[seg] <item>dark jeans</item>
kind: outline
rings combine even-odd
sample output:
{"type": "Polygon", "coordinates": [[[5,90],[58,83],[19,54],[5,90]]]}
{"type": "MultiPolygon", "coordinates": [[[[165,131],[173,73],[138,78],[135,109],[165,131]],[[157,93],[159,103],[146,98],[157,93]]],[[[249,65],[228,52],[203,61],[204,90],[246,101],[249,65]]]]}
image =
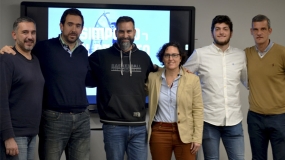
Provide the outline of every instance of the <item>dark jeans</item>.
{"type": "Polygon", "coordinates": [[[40,127],[39,140],[39,154],[40,160],[59,160],[64,150],[65,150],[66,160],[89,160],[90,142],[90,117],[88,111],[83,112],[75,114],[71,113],[65,113],[57,112],[49,110],[44,110],[42,115],[42,119],[40,127]]]}
{"type": "Polygon", "coordinates": [[[250,139],[250,143],[252,152],[252,159],[255,160],[267,160],[268,145],[270,140],[273,154],[273,159],[276,160],[285,160],[285,114],[273,115],[263,115],[250,111],[249,110],[247,119],[248,127],[248,131],[250,139]]]}

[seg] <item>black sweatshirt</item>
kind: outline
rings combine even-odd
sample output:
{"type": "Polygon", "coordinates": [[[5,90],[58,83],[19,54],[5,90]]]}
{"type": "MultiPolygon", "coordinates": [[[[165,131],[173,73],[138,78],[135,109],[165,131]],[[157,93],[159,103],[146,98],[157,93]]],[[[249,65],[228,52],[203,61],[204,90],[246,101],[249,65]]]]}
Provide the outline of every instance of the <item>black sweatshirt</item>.
{"type": "Polygon", "coordinates": [[[16,52],[15,56],[11,54],[6,54],[0,55],[0,120],[1,135],[0,139],[4,141],[9,138],[16,137],[34,136],[38,134],[41,114],[42,106],[42,100],[44,83],[44,79],[41,72],[40,67],[39,61],[36,57],[32,55],[32,59],[30,60],[27,59],[13,48],[16,52]]]}
{"type": "Polygon", "coordinates": [[[105,49],[96,51],[90,55],[89,60],[90,66],[97,79],[97,106],[100,117],[101,122],[105,123],[121,125],[144,125],[146,112],[145,105],[146,92],[145,91],[145,83],[148,77],[149,72],[153,71],[153,65],[150,58],[147,53],[137,49],[138,48],[134,45],[131,52],[123,53],[121,59],[121,51],[115,43],[112,47],[105,49]]]}
{"type": "Polygon", "coordinates": [[[45,84],[43,101],[43,105],[44,109],[48,109],[60,112],[83,112],[88,105],[86,94],[85,82],[85,78],[88,71],[89,64],[88,63],[88,53],[86,49],[81,45],[76,48],[71,54],[64,50],[60,41],[59,37],[39,42],[36,45],[32,52],[37,56],[40,62],[41,67],[43,75],[45,79],[45,84]]]}

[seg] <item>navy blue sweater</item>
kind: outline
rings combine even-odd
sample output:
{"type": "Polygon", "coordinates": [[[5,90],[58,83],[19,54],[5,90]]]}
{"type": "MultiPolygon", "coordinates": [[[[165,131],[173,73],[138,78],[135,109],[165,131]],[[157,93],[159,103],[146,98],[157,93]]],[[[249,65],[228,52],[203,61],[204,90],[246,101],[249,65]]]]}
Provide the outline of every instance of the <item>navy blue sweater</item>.
{"type": "Polygon", "coordinates": [[[14,49],[17,55],[8,54],[0,55],[0,121],[1,135],[0,137],[3,141],[9,138],[16,137],[34,136],[38,134],[41,114],[42,106],[42,100],[44,83],[44,79],[41,72],[39,62],[37,58],[33,56],[32,60],[28,60],[22,55],[14,49]]]}
{"type": "Polygon", "coordinates": [[[43,108],[61,112],[83,112],[88,105],[86,94],[85,83],[85,78],[88,71],[88,52],[82,45],[78,46],[70,55],[67,51],[65,51],[60,42],[59,37],[43,41],[37,43],[32,52],[37,56],[40,62],[41,67],[43,75],[45,79],[45,84],[43,102],[43,108]]]}

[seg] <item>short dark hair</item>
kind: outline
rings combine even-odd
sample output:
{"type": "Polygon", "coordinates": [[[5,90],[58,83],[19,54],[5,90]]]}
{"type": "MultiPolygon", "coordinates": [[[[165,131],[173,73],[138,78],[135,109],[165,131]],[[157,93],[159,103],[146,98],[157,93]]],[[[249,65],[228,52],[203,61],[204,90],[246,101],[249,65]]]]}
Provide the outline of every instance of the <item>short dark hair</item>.
{"type": "Polygon", "coordinates": [[[18,28],[18,24],[22,22],[29,22],[34,23],[34,24],[36,28],[36,23],[32,18],[24,16],[25,17],[21,17],[17,18],[13,24],[13,31],[16,31],[18,28]]]}
{"type": "Polygon", "coordinates": [[[176,47],[178,49],[180,57],[181,57],[181,61],[179,65],[180,66],[181,66],[185,63],[187,59],[187,55],[185,51],[183,49],[178,42],[168,42],[170,43],[165,43],[160,49],[156,56],[157,56],[157,57],[163,66],[164,64],[163,59],[166,49],[170,46],[176,47]]]}
{"type": "Polygon", "coordinates": [[[212,33],[215,27],[215,24],[220,23],[224,23],[228,25],[231,32],[233,31],[233,24],[230,18],[226,15],[218,15],[212,20],[211,31],[212,33]]]}
{"type": "Polygon", "coordinates": [[[269,28],[271,28],[270,21],[270,20],[267,16],[260,14],[256,15],[256,16],[252,18],[252,25],[254,21],[255,22],[261,22],[265,20],[267,21],[268,27],[269,28]]]}
{"type": "Polygon", "coordinates": [[[84,25],[84,19],[82,14],[81,11],[75,8],[71,8],[66,10],[65,9],[64,13],[63,13],[61,18],[60,21],[60,22],[63,26],[66,20],[67,15],[71,15],[80,16],[82,20],[82,29],[84,25]]]}
{"type": "Polygon", "coordinates": [[[118,28],[118,24],[120,23],[127,22],[132,22],[135,29],[135,23],[133,19],[134,18],[132,18],[128,16],[122,16],[118,18],[116,22],[116,28],[118,28]]]}

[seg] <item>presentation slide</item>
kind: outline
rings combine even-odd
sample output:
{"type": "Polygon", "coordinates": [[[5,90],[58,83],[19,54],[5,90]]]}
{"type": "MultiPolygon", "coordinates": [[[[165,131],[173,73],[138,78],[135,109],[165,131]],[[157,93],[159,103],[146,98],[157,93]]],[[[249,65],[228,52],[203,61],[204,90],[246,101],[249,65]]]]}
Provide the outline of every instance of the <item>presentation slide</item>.
{"type": "MultiPolygon", "coordinates": [[[[136,44],[138,48],[146,52],[151,58],[153,63],[161,66],[161,64],[157,59],[156,55],[160,48],[163,44],[169,42],[170,36],[170,11],[163,11],[159,10],[155,11],[151,10],[132,10],[110,9],[95,9],[77,8],[81,11],[84,18],[84,27],[79,39],[83,42],[83,46],[87,49],[90,54],[99,49],[109,48],[114,43],[116,43],[115,28],[116,30],[116,20],[121,16],[129,16],[133,18],[135,22],[136,35],[134,43],[136,44]]],[[[53,38],[58,36],[61,32],[59,26],[60,20],[60,16],[67,8],[48,8],[48,38],[53,38]]],[[[87,95],[96,95],[96,89],[87,88],[87,95]]]]}

